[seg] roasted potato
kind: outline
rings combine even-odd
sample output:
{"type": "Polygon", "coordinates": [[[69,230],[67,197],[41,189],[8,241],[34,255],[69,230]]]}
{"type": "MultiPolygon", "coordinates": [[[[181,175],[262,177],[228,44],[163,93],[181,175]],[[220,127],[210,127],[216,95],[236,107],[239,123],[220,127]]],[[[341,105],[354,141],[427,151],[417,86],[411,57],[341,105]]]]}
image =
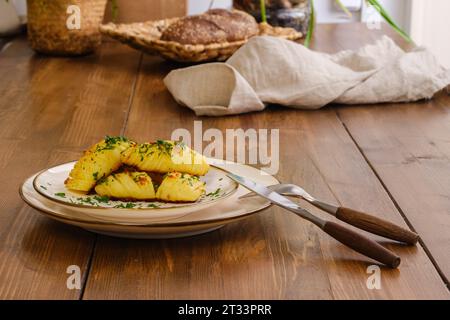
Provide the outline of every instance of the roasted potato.
{"type": "Polygon", "coordinates": [[[209,167],[204,156],[191,149],[181,142],[159,140],[153,143],[147,143],[139,144],[129,149],[122,154],[122,162],[127,165],[133,166],[143,171],[147,171],[165,173],[176,171],[182,173],[187,173],[193,175],[204,175],[208,172],[209,167]]]}
{"type": "Polygon", "coordinates": [[[87,192],[93,188],[97,182],[99,180],[107,176],[117,169],[122,165],[121,160],[121,156],[122,152],[135,145],[135,143],[123,137],[108,137],[88,149],[75,165],[65,182],[67,188],[73,190],[87,192]]]}
{"type": "Polygon", "coordinates": [[[155,192],[152,180],[148,174],[144,172],[135,172],[126,171],[118,173],[114,173],[105,178],[101,179],[96,186],[95,190],[98,195],[117,199],[138,200],[150,200],[155,199],[155,192]]]}
{"type": "Polygon", "coordinates": [[[199,177],[195,176],[185,173],[175,172],[171,172],[166,175],[163,180],[157,191],[156,195],[157,199],[164,201],[173,202],[193,202],[197,200],[205,193],[205,182],[200,181],[199,177]]]}

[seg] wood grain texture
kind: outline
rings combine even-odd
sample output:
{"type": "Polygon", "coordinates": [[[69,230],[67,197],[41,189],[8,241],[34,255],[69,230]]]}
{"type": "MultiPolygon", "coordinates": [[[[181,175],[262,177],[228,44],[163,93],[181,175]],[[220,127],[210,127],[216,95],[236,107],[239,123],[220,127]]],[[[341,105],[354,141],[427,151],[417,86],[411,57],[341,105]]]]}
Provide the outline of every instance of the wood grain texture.
{"type": "MultiPolygon", "coordinates": [[[[147,21],[173,17],[183,16],[187,14],[187,0],[132,0],[134,1],[126,0],[117,0],[118,8],[118,15],[116,19],[116,22],[126,23],[147,21]]],[[[105,13],[105,22],[111,21],[112,19],[111,3],[108,3],[105,13]]]]}
{"type": "MultiPolygon", "coordinates": [[[[141,54],[115,43],[105,43],[98,55],[75,59],[49,58],[33,55],[24,41],[15,41],[0,56],[0,169],[7,184],[0,185],[3,196],[0,200],[0,298],[121,299],[356,299],[450,299],[449,291],[433,263],[435,252],[439,268],[450,266],[443,255],[448,242],[447,234],[434,234],[446,230],[450,205],[445,196],[448,167],[447,120],[449,98],[445,95],[426,103],[385,106],[331,107],[316,111],[300,111],[271,106],[264,112],[217,118],[198,118],[188,109],[177,105],[162,82],[164,75],[181,65],[168,63],[156,57],[145,56],[137,74],[141,54]],[[381,267],[382,290],[369,290],[366,285],[368,276],[366,268],[375,262],[348,249],[311,224],[279,208],[272,208],[212,233],[190,238],[166,240],[129,240],[93,235],[82,230],[49,221],[24,205],[17,195],[17,188],[24,178],[42,168],[75,158],[81,150],[104,135],[122,133],[141,141],[169,137],[174,129],[185,128],[192,131],[194,120],[202,120],[203,129],[280,128],[280,169],[276,178],[304,186],[312,194],[325,201],[371,213],[405,227],[405,217],[420,234],[429,254],[421,246],[409,247],[372,236],[403,259],[398,270],[381,267]],[[66,267],[78,263],[83,273],[84,294],[66,289],[66,267]],[[422,216],[405,202],[411,201],[429,215],[422,216]],[[415,157],[402,164],[404,154],[415,157]],[[416,184],[427,175],[424,188],[416,184]],[[423,204],[416,192],[424,194],[423,204]]],[[[334,26],[326,25],[317,27],[315,48],[331,53],[345,47],[354,48],[372,40],[373,35],[362,25],[334,26]]],[[[325,219],[330,216],[303,202],[306,208],[325,219]]]]}
{"type": "Polygon", "coordinates": [[[131,87],[137,68],[139,54],[122,47],[106,45],[99,54],[77,59],[50,58],[34,55],[23,39],[14,40],[0,55],[0,168],[2,176],[0,208],[0,299],[79,299],[81,290],[68,290],[66,285],[68,265],[79,265],[85,281],[95,238],[93,234],[48,220],[23,203],[18,194],[19,185],[30,175],[46,167],[75,159],[82,149],[96,141],[106,133],[118,134],[124,124],[131,87]]]}
{"type": "MultiPolygon", "coordinates": [[[[151,241],[126,240],[103,237],[99,238],[84,296],[85,299],[303,299],[379,299],[450,298],[448,290],[422,247],[409,247],[375,238],[402,257],[402,266],[398,271],[382,267],[382,290],[368,290],[366,284],[368,275],[365,270],[373,261],[353,252],[330,237],[314,226],[279,208],[272,208],[245,220],[225,227],[215,232],[192,238],[151,241]]],[[[218,118],[197,117],[188,109],[176,104],[162,82],[164,75],[178,65],[165,62],[159,58],[146,56],[143,62],[125,133],[136,140],[152,140],[156,138],[170,138],[173,129],[185,128],[193,132],[193,120],[202,120],[203,130],[216,127],[222,131],[235,128],[280,128],[280,170],[277,176],[281,181],[297,183],[304,186],[317,197],[333,203],[344,203],[348,206],[369,211],[405,227],[405,222],[381,184],[348,134],[334,110],[328,108],[311,112],[272,107],[265,112],[218,118]]],[[[334,41],[320,45],[333,52],[334,41]]],[[[327,215],[305,204],[310,210],[323,217],[327,215]]]]}
{"type": "Polygon", "coordinates": [[[332,221],[328,221],[323,225],[323,230],[332,237],[348,247],[386,266],[393,268],[397,268],[401,262],[401,258],[375,241],[369,238],[364,236],[360,233],[350,229],[342,225],[332,221]]]}
{"type": "MultiPolygon", "coordinates": [[[[372,167],[385,186],[405,217],[419,234],[447,285],[449,285],[450,273],[450,148],[449,140],[450,132],[450,99],[447,93],[441,92],[433,100],[404,104],[386,104],[371,106],[340,107],[336,109],[340,118],[372,167]]],[[[383,33],[387,33],[404,49],[410,49],[412,45],[407,43],[386,26],[380,31],[367,32],[363,34],[344,26],[358,43],[368,43],[373,41],[383,33]]],[[[340,37],[335,41],[342,47],[356,48],[357,44],[348,38],[340,37]]]]}
{"type": "Polygon", "coordinates": [[[436,262],[447,282],[450,278],[450,219],[449,198],[450,182],[449,178],[450,166],[448,142],[449,118],[450,103],[448,97],[441,95],[433,101],[406,105],[395,105],[377,106],[363,112],[355,108],[343,108],[339,110],[339,115],[373,167],[408,220],[419,234],[436,262]]]}

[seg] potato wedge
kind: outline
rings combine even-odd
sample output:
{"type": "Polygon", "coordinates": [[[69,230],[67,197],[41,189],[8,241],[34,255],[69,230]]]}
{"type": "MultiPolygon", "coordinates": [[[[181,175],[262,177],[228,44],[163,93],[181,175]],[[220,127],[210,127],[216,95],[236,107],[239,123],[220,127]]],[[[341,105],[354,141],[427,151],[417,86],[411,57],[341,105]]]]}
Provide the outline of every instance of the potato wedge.
{"type": "Polygon", "coordinates": [[[98,183],[95,188],[96,193],[101,196],[106,196],[110,198],[133,200],[153,200],[156,196],[152,180],[148,174],[144,172],[135,172],[125,171],[118,173],[114,173],[105,178],[101,179],[98,183]]]}
{"type": "Polygon", "coordinates": [[[139,144],[131,148],[122,154],[122,162],[127,165],[133,166],[143,171],[147,171],[165,173],[176,171],[182,173],[187,173],[193,175],[204,175],[208,172],[209,167],[204,156],[187,147],[184,143],[164,140],[159,140],[153,143],[147,143],[139,144]]]}
{"type": "Polygon", "coordinates": [[[93,188],[98,180],[107,176],[117,169],[122,165],[121,160],[121,156],[122,152],[135,145],[135,143],[123,137],[108,137],[88,149],[75,165],[65,182],[66,188],[77,191],[87,192],[93,188]]]}
{"type": "Polygon", "coordinates": [[[156,195],[157,199],[164,201],[173,202],[193,202],[199,199],[205,192],[205,182],[200,181],[199,177],[195,176],[185,173],[175,172],[171,172],[166,175],[163,180],[157,191],[156,195]]]}

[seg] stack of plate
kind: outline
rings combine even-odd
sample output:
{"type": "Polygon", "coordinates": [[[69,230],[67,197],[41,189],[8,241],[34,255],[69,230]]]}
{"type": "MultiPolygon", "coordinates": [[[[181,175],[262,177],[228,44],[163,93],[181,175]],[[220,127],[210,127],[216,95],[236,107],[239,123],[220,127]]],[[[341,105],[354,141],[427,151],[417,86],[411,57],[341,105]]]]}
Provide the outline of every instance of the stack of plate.
{"type": "Polygon", "coordinates": [[[64,182],[76,162],[71,162],[41,171],[26,180],[20,190],[21,197],[27,204],[51,218],[61,222],[81,227],[94,232],[108,235],[132,238],[169,238],[195,235],[215,230],[227,224],[244,218],[270,206],[270,202],[262,198],[256,197],[244,199],[238,198],[249,191],[226,176],[230,172],[246,177],[264,185],[271,185],[279,183],[274,177],[255,168],[245,165],[224,161],[210,159],[211,169],[201,180],[206,182],[206,194],[196,202],[192,203],[129,202],[109,200],[95,195],[78,194],[65,189],[64,182]]]}

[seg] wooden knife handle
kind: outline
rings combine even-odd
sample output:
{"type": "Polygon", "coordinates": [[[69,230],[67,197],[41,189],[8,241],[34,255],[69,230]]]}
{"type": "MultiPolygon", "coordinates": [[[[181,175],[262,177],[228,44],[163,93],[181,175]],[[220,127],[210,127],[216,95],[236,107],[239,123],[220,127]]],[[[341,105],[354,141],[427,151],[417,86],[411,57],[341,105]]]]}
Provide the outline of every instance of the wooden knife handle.
{"type": "Polygon", "coordinates": [[[394,240],[406,243],[411,245],[415,245],[419,238],[418,234],[387,221],[366,213],[343,207],[339,207],[336,213],[337,218],[360,229],[394,240]]]}
{"type": "Polygon", "coordinates": [[[350,229],[331,221],[327,221],[322,228],[325,232],[343,244],[356,251],[362,254],[388,266],[392,268],[397,268],[401,261],[400,257],[396,255],[392,252],[374,241],[350,229]]]}

